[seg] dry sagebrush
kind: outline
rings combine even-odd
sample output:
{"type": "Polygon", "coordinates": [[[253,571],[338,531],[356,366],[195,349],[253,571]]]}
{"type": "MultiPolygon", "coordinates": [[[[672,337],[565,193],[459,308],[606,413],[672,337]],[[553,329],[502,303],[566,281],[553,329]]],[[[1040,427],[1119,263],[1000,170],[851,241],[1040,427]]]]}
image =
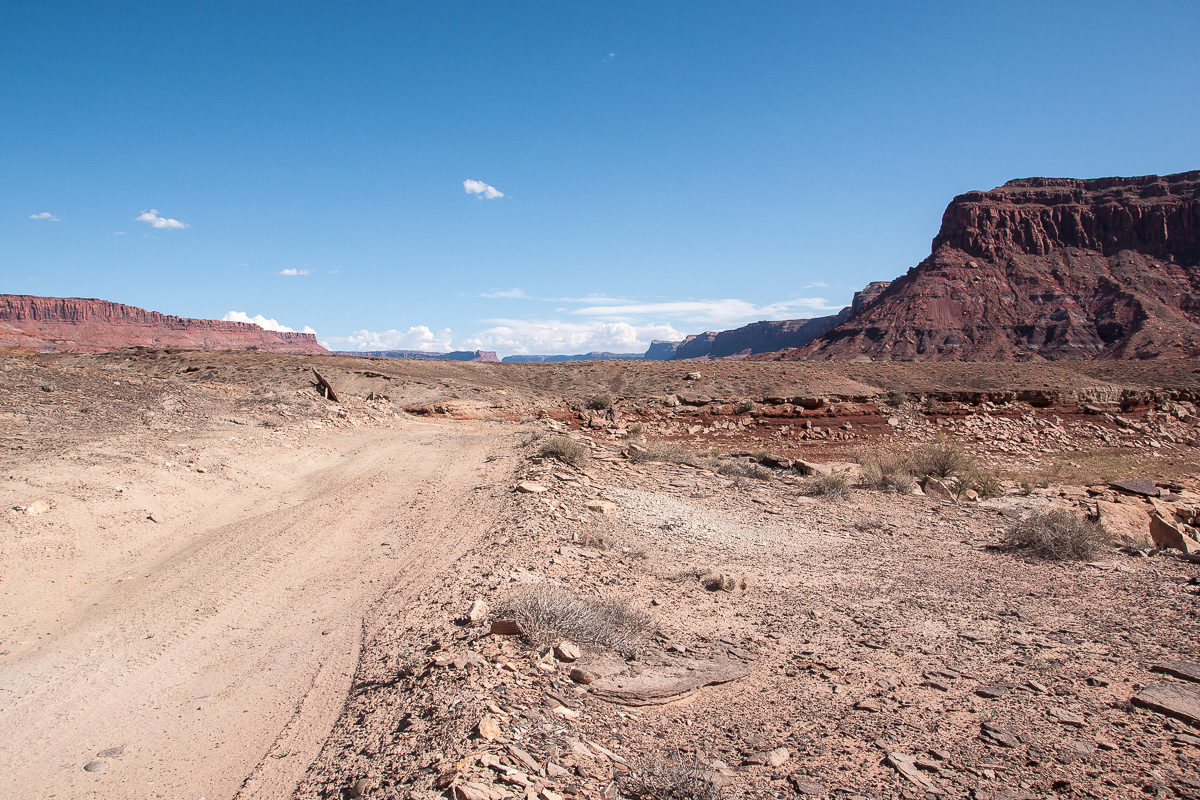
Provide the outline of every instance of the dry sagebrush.
{"type": "Polygon", "coordinates": [[[1070,559],[1089,560],[1099,552],[1113,544],[1113,536],[1098,522],[1086,520],[1069,511],[1058,509],[1044,512],[1033,512],[1017,522],[1010,528],[1007,539],[1009,544],[1016,547],[1030,550],[1038,555],[1057,560],[1070,559]]]}
{"type": "Polygon", "coordinates": [[[632,608],[623,600],[578,598],[561,588],[547,584],[537,584],[511,596],[503,606],[502,614],[518,623],[525,638],[535,646],[548,646],[567,639],[577,644],[596,646],[622,653],[637,652],[651,624],[650,616],[632,608]]]}

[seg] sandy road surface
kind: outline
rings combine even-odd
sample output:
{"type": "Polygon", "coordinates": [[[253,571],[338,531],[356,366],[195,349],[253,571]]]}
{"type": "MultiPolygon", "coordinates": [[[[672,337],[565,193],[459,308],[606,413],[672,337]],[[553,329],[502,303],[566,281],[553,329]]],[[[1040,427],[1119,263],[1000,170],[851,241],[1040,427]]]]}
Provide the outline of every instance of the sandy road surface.
{"type": "Polygon", "coordinates": [[[56,455],[0,476],[0,496],[5,508],[46,498],[54,508],[40,516],[0,513],[0,797],[214,798],[286,796],[318,752],[343,703],[374,602],[393,586],[415,597],[486,526],[496,467],[485,460],[499,441],[486,425],[448,426],[403,423],[393,429],[323,432],[295,442],[263,432],[206,434],[184,443],[125,436],[56,455]],[[105,762],[103,771],[83,770],[93,759],[105,762]]]}

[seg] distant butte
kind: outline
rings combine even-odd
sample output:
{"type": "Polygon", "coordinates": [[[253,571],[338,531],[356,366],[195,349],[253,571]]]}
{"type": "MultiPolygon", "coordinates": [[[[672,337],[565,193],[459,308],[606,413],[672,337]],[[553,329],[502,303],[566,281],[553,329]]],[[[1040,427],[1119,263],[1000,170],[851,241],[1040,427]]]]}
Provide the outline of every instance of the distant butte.
{"type": "Polygon", "coordinates": [[[40,297],[21,295],[0,295],[0,347],[20,347],[42,352],[103,352],[138,346],[162,349],[243,350],[298,354],[328,354],[311,333],[269,331],[253,324],[239,322],[183,318],[98,299],[40,297]]]}
{"type": "Polygon", "coordinates": [[[1014,180],[988,192],[974,191],[955,197],[946,210],[930,256],[892,284],[860,312],[805,347],[750,357],[762,360],[907,360],[1018,361],[1036,359],[1119,359],[1200,357],[1200,170],[1172,175],[1083,180],[1039,178],[1014,180]]]}

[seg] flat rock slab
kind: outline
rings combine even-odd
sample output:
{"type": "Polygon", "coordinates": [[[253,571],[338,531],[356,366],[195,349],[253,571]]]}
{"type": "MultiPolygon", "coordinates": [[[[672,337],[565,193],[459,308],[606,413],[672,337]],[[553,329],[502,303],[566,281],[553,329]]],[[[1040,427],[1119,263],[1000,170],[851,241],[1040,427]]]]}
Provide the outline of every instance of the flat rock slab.
{"type": "Polygon", "coordinates": [[[749,666],[739,661],[724,659],[702,660],[681,659],[677,663],[650,666],[637,676],[619,675],[599,678],[589,686],[589,691],[596,696],[609,702],[635,706],[663,704],[689,696],[705,686],[724,683],[742,678],[749,674],[749,666]]]}
{"type": "Polygon", "coordinates": [[[1113,488],[1132,494],[1150,497],[1158,497],[1160,492],[1158,488],[1153,481],[1143,478],[1137,478],[1135,477],[1112,482],[1108,485],[1113,488]]]}
{"type": "Polygon", "coordinates": [[[1150,685],[1133,697],[1134,703],[1158,712],[1179,718],[1193,725],[1200,724],[1200,690],[1185,684],[1164,682],[1150,685]]]}
{"type": "Polygon", "coordinates": [[[1151,667],[1151,671],[1163,673],[1179,678],[1200,683],[1200,664],[1188,662],[1172,661],[1163,661],[1155,664],[1151,667]]]}

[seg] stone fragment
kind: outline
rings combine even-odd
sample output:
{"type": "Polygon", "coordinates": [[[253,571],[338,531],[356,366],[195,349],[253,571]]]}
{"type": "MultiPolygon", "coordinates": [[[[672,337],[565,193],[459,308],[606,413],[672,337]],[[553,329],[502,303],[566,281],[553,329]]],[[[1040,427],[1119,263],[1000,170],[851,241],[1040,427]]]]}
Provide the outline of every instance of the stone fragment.
{"type": "Polygon", "coordinates": [[[501,732],[498,721],[490,715],[486,715],[478,721],[477,730],[480,738],[490,742],[498,738],[501,732]]]}
{"type": "Polygon", "coordinates": [[[48,512],[52,509],[47,501],[39,500],[33,502],[26,506],[16,508],[26,516],[37,516],[48,512]]]}
{"type": "Polygon", "coordinates": [[[610,501],[600,500],[588,500],[585,504],[586,508],[591,511],[609,515],[616,513],[618,509],[616,503],[610,501]]]}
{"type": "Polygon", "coordinates": [[[649,665],[639,674],[632,676],[617,676],[598,678],[590,685],[590,691],[599,698],[614,703],[637,706],[662,704],[692,695],[706,685],[725,683],[742,678],[749,674],[749,666],[739,661],[724,659],[695,660],[691,659],[680,659],[672,663],[663,665],[649,665]]]}
{"type": "Polygon", "coordinates": [[[1149,497],[1158,497],[1160,493],[1159,488],[1155,485],[1153,481],[1143,478],[1136,477],[1110,482],[1109,486],[1120,491],[1125,493],[1149,497]]]}
{"type": "Polygon", "coordinates": [[[1151,666],[1151,671],[1167,674],[1182,679],[1200,683],[1200,664],[1188,662],[1174,661],[1162,661],[1151,666]]]}
{"type": "Polygon", "coordinates": [[[1100,521],[1109,532],[1120,538],[1129,545],[1140,548],[1150,545],[1149,526],[1150,506],[1136,502],[1114,503],[1098,499],[1097,505],[1100,521]]]}
{"type": "Polygon", "coordinates": [[[545,493],[547,491],[547,487],[539,483],[531,481],[522,481],[517,484],[516,489],[518,493],[537,494],[545,493]]]}
{"type": "Polygon", "coordinates": [[[1003,685],[992,685],[988,686],[981,686],[976,689],[976,694],[987,699],[998,699],[1004,697],[1010,691],[1011,687],[1003,685]]]}
{"type": "Polygon", "coordinates": [[[887,758],[888,763],[907,780],[917,786],[927,790],[935,788],[933,784],[918,768],[913,757],[899,752],[889,752],[887,758]]]}
{"type": "Polygon", "coordinates": [[[1095,754],[1095,746],[1091,743],[1068,740],[1062,743],[1056,752],[1056,758],[1060,763],[1067,764],[1082,760],[1088,760],[1095,754]]]}
{"type": "Polygon", "coordinates": [[[858,710],[867,711],[873,713],[879,713],[882,709],[882,704],[876,699],[872,698],[868,698],[858,702],[854,707],[858,710]]]}
{"type": "Polygon", "coordinates": [[[761,464],[768,467],[778,469],[791,469],[793,465],[793,460],[774,454],[770,454],[759,459],[761,464]]]}
{"type": "Polygon", "coordinates": [[[1015,748],[1019,746],[1020,742],[1008,729],[989,723],[983,723],[981,726],[981,738],[990,743],[994,744],[1007,748],[1015,748]]]}
{"type": "Polygon", "coordinates": [[[1169,519],[1160,511],[1155,511],[1150,517],[1150,523],[1149,530],[1151,539],[1155,545],[1161,548],[1173,548],[1181,551],[1186,554],[1200,553],[1200,542],[1185,534],[1175,521],[1169,519]]]}
{"type": "Polygon", "coordinates": [[[777,748],[772,750],[759,752],[752,754],[745,759],[745,763],[749,765],[755,765],[777,767],[787,762],[791,755],[789,748],[777,748]]]}
{"type": "Polygon", "coordinates": [[[350,798],[361,798],[366,796],[374,787],[374,782],[367,778],[361,778],[357,780],[348,788],[347,793],[350,798]]]}
{"type": "Polygon", "coordinates": [[[490,607],[483,599],[475,599],[472,603],[467,613],[467,620],[474,625],[478,625],[485,621],[490,613],[490,607]]]}
{"type": "Polygon", "coordinates": [[[585,685],[593,683],[596,679],[596,675],[585,669],[579,668],[573,668],[569,674],[571,680],[578,684],[585,685]]]}
{"type": "Polygon", "coordinates": [[[824,786],[803,776],[797,775],[792,775],[789,779],[798,794],[814,797],[824,795],[827,791],[824,786]]]}
{"type": "Polygon", "coordinates": [[[99,760],[93,760],[85,764],[83,768],[85,771],[92,772],[104,772],[106,769],[106,762],[99,760]]]}
{"type": "Polygon", "coordinates": [[[554,647],[555,656],[558,660],[569,663],[576,661],[580,658],[582,654],[578,646],[569,641],[564,640],[554,647]]]}
{"type": "Polygon", "coordinates": [[[494,619],[491,624],[490,635],[513,636],[519,636],[524,634],[520,626],[515,620],[507,619],[494,619]]]}
{"type": "Polygon", "coordinates": [[[702,374],[699,372],[688,372],[686,376],[686,380],[693,381],[702,379],[702,374]]]}
{"type": "Polygon", "coordinates": [[[1061,724],[1077,727],[1082,727],[1086,720],[1081,716],[1067,710],[1055,707],[1050,707],[1047,712],[1049,718],[1061,724]]]}
{"type": "Polygon", "coordinates": [[[933,477],[928,477],[920,484],[925,495],[942,501],[955,502],[956,499],[953,492],[941,481],[933,477]]]}
{"type": "Polygon", "coordinates": [[[1167,715],[1179,718],[1193,725],[1200,725],[1200,690],[1189,685],[1176,683],[1157,683],[1146,687],[1132,698],[1133,703],[1167,715]]]}
{"type": "Polygon", "coordinates": [[[793,468],[802,475],[809,476],[815,475],[820,476],[828,476],[833,474],[833,468],[831,465],[796,459],[792,462],[793,468]]]}

